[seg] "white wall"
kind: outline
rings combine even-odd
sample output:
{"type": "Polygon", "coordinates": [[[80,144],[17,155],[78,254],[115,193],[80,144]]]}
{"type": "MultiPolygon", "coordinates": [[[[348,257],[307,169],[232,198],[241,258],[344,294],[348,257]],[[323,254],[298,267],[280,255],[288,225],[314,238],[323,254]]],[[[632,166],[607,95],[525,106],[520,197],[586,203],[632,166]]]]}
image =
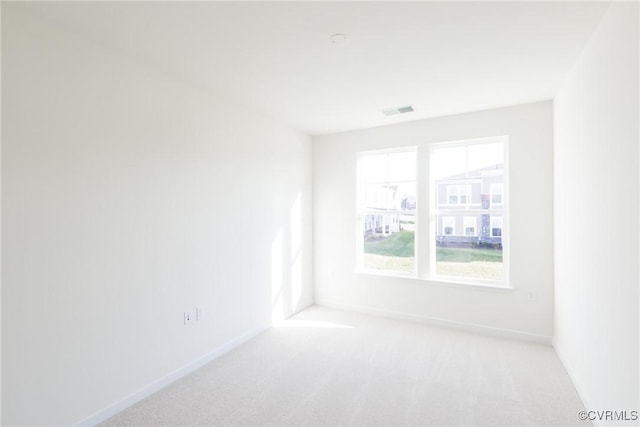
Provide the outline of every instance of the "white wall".
{"type": "Polygon", "coordinates": [[[408,318],[423,319],[427,318],[515,332],[514,334],[549,342],[553,329],[552,144],[552,104],[549,101],[507,108],[394,125],[390,126],[318,137],[314,138],[314,284],[316,303],[408,318]],[[509,134],[510,177],[511,259],[511,290],[439,283],[413,279],[367,275],[356,272],[356,152],[366,150],[509,134]],[[527,297],[533,291],[533,300],[527,297]]]}
{"type": "Polygon", "coordinates": [[[639,156],[638,59],[638,5],[631,3],[613,3],[567,78],[554,101],[555,145],[555,303],[556,314],[554,344],[588,410],[639,410],[638,378],[639,296],[639,187],[638,164],[639,156]]]}
{"type": "Polygon", "coordinates": [[[2,258],[2,389],[3,425],[71,425],[106,409],[126,396],[220,348],[269,326],[274,306],[277,318],[311,304],[311,138],[182,82],[21,13],[5,2],[2,6],[2,144],[2,258]],[[183,327],[183,312],[200,305],[206,308],[206,319],[183,327]]]}

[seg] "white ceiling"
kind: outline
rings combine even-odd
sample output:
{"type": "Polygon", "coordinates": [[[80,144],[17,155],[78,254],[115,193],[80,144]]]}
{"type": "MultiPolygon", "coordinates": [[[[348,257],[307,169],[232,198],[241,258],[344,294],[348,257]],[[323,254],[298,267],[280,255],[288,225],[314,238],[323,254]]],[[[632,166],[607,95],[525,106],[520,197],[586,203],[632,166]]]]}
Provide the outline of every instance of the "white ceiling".
{"type": "Polygon", "coordinates": [[[21,3],[18,7],[78,32],[106,46],[150,64],[312,135],[322,134],[550,99],[594,30],[609,3],[585,2],[446,2],[55,2],[21,3]],[[401,116],[385,117],[380,110],[412,103],[417,111],[401,116]],[[329,37],[335,33],[346,33],[349,39],[343,44],[333,44],[329,37]]]}

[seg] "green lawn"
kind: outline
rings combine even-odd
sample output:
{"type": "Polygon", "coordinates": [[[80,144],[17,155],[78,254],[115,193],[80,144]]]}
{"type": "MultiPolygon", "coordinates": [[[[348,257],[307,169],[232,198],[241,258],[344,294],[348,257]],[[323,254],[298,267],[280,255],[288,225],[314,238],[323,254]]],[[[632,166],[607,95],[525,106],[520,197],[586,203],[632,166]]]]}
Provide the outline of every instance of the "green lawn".
{"type": "Polygon", "coordinates": [[[436,250],[436,274],[445,276],[478,278],[488,280],[501,280],[503,277],[502,251],[496,249],[474,248],[454,248],[438,247],[436,250]]]}
{"type": "Polygon", "coordinates": [[[400,257],[415,257],[414,248],[414,232],[404,230],[392,234],[380,240],[368,241],[364,241],[364,252],[367,254],[373,254],[400,257]]]}
{"type": "MultiPolygon", "coordinates": [[[[367,241],[364,242],[364,253],[371,254],[399,257],[414,257],[414,240],[415,232],[404,230],[392,234],[383,239],[367,241]]],[[[502,262],[502,251],[497,249],[477,248],[466,248],[436,247],[436,257],[437,261],[448,262],[460,262],[467,263],[476,261],[489,262],[502,262]]]]}
{"type": "Polygon", "coordinates": [[[437,247],[436,252],[436,257],[437,261],[450,262],[463,262],[465,263],[477,261],[490,262],[502,262],[502,250],[479,248],[461,248],[441,247],[437,247]]]}
{"type": "MultiPolygon", "coordinates": [[[[477,248],[464,248],[436,247],[436,271],[438,275],[458,277],[471,277],[492,280],[499,280],[503,277],[502,251],[497,249],[477,248]]],[[[379,240],[364,241],[364,268],[392,271],[412,272],[415,268],[414,231],[402,230],[379,240]]]]}

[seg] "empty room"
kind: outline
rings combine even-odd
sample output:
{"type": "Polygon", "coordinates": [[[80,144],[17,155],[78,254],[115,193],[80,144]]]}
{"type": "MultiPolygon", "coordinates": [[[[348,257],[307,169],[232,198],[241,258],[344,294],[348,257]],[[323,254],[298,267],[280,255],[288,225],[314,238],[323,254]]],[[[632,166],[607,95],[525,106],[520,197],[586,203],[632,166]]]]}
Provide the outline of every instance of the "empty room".
{"type": "Polygon", "coordinates": [[[640,406],[639,334],[640,278],[639,4],[634,1],[517,2],[236,1],[1,1],[1,422],[8,426],[638,426],[640,406]]]}

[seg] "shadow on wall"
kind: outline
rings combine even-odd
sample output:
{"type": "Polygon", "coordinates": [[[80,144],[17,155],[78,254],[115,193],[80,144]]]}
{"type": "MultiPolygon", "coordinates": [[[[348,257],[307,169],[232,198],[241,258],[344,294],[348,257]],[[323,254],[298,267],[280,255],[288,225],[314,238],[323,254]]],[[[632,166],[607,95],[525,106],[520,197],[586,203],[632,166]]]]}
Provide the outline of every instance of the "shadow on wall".
{"type": "Polygon", "coordinates": [[[272,323],[282,320],[293,314],[301,308],[303,289],[303,245],[302,194],[298,193],[290,208],[288,225],[280,227],[272,243],[271,250],[271,317],[272,323]]]}

